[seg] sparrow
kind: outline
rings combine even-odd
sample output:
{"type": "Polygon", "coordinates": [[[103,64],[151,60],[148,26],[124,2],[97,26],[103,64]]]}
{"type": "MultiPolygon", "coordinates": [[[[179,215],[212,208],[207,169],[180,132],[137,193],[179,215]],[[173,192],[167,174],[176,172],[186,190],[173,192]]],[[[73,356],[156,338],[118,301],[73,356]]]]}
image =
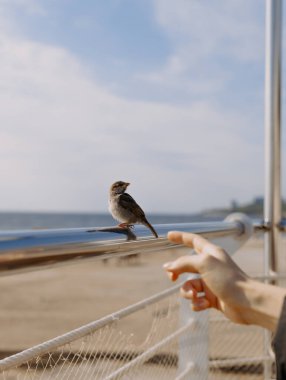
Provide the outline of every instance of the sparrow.
{"type": "Polygon", "coordinates": [[[119,227],[128,227],[133,224],[137,223],[142,224],[149,228],[152,232],[155,237],[158,238],[158,234],[153,227],[148,221],[143,210],[129,194],[125,192],[130,183],[125,182],[121,181],[116,181],[118,182],[113,183],[110,189],[109,196],[109,210],[112,214],[113,218],[120,222],[119,227]]]}

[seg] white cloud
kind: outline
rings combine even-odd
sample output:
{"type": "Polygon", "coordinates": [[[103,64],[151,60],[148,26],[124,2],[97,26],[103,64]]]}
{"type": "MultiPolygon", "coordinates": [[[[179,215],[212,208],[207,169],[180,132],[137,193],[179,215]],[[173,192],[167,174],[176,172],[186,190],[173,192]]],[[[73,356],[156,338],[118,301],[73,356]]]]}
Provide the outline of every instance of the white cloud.
{"type": "MultiPolygon", "coordinates": [[[[92,78],[81,61],[65,49],[35,42],[19,36],[2,33],[0,37],[0,84],[0,125],[1,151],[0,160],[2,183],[0,209],[76,210],[101,211],[107,210],[107,191],[110,184],[117,179],[129,180],[132,184],[131,191],[147,211],[175,211],[190,212],[216,205],[227,205],[233,197],[248,199],[249,195],[259,193],[261,184],[255,177],[259,178],[262,149],[243,139],[239,132],[241,125],[251,125],[248,117],[206,101],[198,101],[186,106],[181,106],[124,99],[114,95],[92,78]]],[[[173,71],[184,71],[179,62],[173,71]]],[[[168,13],[161,22],[168,22],[168,13]]]]}
{"type": "Polygon", "coordinates": [[[163,85],[175,90],[182,89],[195,96],[207,96],[221,93],[230,81],[238,75],[235,69],[235,65],[250,63],[256,63],[263,64],[264,54],[264,26],[257,15],[264,13],[264,5],[245,0],[233,1],[195,1],[179,0],[175,2],[171,0],[153,0],[154,8],[157,22],[168,35],[173,48],[163,67],[153,72],[142,74],[138,77],[151,83],[163,85]],[[222,63],[228,58],[233,63],[228,65],[222,63]]]}
{"type": "Polygon", "coordinates": [[[47,14],[46,9],[39,4],[39,1],[35,0],[0,0],[0,8],[1,10],[1,7],[4,12],[11,9],[12,8],[18,8],[25,11],[36,14],[47,14]]]}
{"type": "Polygon", "coordinates": [[[222,53],[225,55],[235,55],[237,59],[244,61],[259,60],[259,56],[263,51],[263,46],[264,30],[256,14],[264,13],[264,5],[256,2],[250,2],[246,0],[225,1],[195,1],[179,0],[175,2],[171,0],[154,0],[157,19],[161,26],[167,30],[174,44],[179,46],[190,45],[191,49],[190,54],[195,59],[199,59],[203,56],[207,56],[211,53],[222,53]]]}

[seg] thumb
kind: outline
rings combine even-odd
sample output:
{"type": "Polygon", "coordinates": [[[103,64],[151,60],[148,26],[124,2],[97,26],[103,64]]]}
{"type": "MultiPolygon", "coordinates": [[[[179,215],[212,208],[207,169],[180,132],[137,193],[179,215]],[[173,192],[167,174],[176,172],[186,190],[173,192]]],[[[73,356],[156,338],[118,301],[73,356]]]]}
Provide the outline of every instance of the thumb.
{"type": "Polygon", "coordinates": [[[189,256],[183,256],[172,262],[164,263],[163,267],[166,271],[170,279],[170,280],[175,281],[177,280],[179,276],[183,273],[200,273],[201,261],[202,260],[201,256],[195,255],[191,255],[189,256]]]}

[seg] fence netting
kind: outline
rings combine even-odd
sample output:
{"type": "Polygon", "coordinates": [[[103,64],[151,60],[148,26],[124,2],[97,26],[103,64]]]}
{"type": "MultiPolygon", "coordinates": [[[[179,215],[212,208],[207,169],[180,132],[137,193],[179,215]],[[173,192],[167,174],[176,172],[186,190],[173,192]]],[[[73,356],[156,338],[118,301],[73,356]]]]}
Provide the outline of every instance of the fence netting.
{"type": "Polygon", "coordinates": [[[173,380],[176,376],[176,371],[178,364],[178,339],[185,332],[190,329],[190,325],[180,326],[178,319],[179,301],[175,293],[153,304],[145,307],[121,319],[114,315],[113,321],[89,334],[57,348],[42,355],[37,355],[13,368],[2,371],[1,379],[114,379],[124,378],[129,379],[159,379],[165,377],[173,380]],[[134,323],[139,318],[143,323],[134,331],[134,323]]]}
{"type": "MultiPolygon", "coordinates": [[[[271,337],[267,331],[259,327],[238,325],[229,321],[219,312],[212,310],[206,314],[192,312],[189,302],[179,297],[179,283],[173,287],[163,291],[156,290],[156,295],[149,298],[142,298],[138,302],[94,322],[37,346],[0,360],[0,380],[44,380],[48,379],[69,380],[119,379],[158,380],[189,380],[250,380],[275,379],[273,355],[270,348],[271,337]]],[[[159,267],[154,267],[154,257],[130,264],[126,262],[114,264],[116,271],[121,271],[129,279],[118,285],[118,293],[123,297],[125,283],[137,285],[136,295],[146,282],[146,274],[150,272],[150,278],[160,272],[162,263],[175,257],[165,254],[161,257],[155,256],[159,267]],[[143,283],[138,284],[141,278],[143,283]]],[[[262,240],[251,240],[246,247],[236,254],[235,259],[249,274],[258,276],[263,274],[262,240]]],[[[101,273],[108,278],[110,274],[114,274],[112,263],[102,265],[97,273],[101,273]]],[[[285,281],[278,283],[285,287],[285,281]]],[[[131,290],[126,288],[126,294],[131,290]]],[[[145,290],[141,293],[145,297],[145,290]]],[[[92,277],[94,269],[91,268],[92,277]]]]}
{"type": "Polygon", "coordinates": [[[27,361],[23,355],[23,361],[1,372],[1,380],[43,379],[79,380],[100,379],[192,379],[205,379],[206,369],[198,368],[205,352],[200,350],[200,346],[196,340],[191,340],[189,344],[195,345],[188,363],[180,363],[180,351],[188,348],[183,346],[182,341],[188,344],[187,336],[199,329],[208,331],[208,345],[209,359],[207,373],[208,379],[264,379],[265,370],[272,370],[271,357],[266,355],[264,347],[265,331],[259,328],[242,326],[229,322],[220,313],[211,311],[209,325],[206,319],[202,326],[199,318],[194,321],[191,315],[183,325],[180,313],[181,301],[176,292],[123,318],[116,318],[115,314],[113,321],[80,338],[51,350],[42,354],[36,355],[27,361]],[[140,323],[135,329],[137,319],[140,323]]]}

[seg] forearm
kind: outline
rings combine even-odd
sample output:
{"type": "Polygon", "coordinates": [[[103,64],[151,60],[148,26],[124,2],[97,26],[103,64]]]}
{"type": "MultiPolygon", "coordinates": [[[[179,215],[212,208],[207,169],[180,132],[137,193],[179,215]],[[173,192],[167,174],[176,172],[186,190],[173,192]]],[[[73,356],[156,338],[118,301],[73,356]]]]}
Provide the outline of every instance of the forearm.
{"type": "Polygon", "coordinates": [[[239,285],[242,289],[242,293],[244,294],[242,301],[241,309],[248,324],[254,324],[268,329],[274,332],[276,329],[281,312],[284,299],[286,296],[286,289],[280,287],[274,286],[249,279],[248,281],[244,281],[239,285]]]}
{"type": "Polygon", "coordinates": [[[284,299],[286,296],[286,289],[259,282],[250,278],[240,269],[223,249],[215,245],[198,235],[173,231],[168,234],[168,237],[171,242],[178,244],[183,244],[192,249],[198,254],[194,255],[183,256],[172,262],[166,263],[164,267],[173,282],[183,273],[196,273],[201,275],[200,279],[186,281],[182,288],[182,296],[193,301],[193,309],[196,311],[201,311],[211,307],[219,310],[225,314],[228,318],[237,323],[258,325],[275,332],[281,313],[284,299]],[[204,293],[199,298],[196,293],[204,293]]]}

